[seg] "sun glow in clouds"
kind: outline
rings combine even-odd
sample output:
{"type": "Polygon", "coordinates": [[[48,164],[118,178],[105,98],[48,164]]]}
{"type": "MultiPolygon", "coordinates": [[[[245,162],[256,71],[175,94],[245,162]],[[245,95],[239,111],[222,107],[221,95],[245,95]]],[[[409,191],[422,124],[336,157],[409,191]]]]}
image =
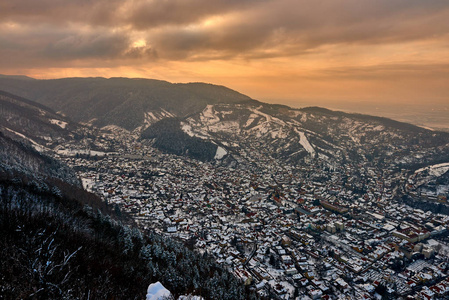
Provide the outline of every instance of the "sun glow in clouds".
{"type": "Polygon", "coordinates": [[[134,48],[143,48],[147,46],[147,44],[145,40],[144,39],[140,39],[136,41],[132,44],[133,49],[134,48]]]}
{"type": "Polygon", "coordinates": [[[202,22],[202,26],[205,27],[215,27],[219,26],[225,22],[225,18],[222,16],[214,16],[210,18],[208,18],[202,22]]]}

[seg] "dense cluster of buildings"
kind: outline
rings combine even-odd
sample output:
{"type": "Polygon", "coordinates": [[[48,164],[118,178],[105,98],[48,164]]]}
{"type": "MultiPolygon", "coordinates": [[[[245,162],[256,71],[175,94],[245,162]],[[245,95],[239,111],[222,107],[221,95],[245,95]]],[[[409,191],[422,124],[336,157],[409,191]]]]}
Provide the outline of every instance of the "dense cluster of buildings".
{"type": "Polygon", "coordinates": [[[449,253],[448,234],[449,216],[416,209],[400,201],[397,193],[410,183],[407,171],[379,170],[368,164],[334,166],[330,168],[317,162],[305,165],[285,165],[256,151],[250,155],[242,155],[246,160],[231,164],[219,161],[204,162],[162,153],[146,144],[129,144],[108,155],[97,151],[93,154],[59,150],[62,157],[77,170],[87,189],[100,195],[107,203],[132,214],[141,226],[182,240],[192,245],[200,252],[206,252],[225,265],[246,284],[257,290],[262,295],[274,295],[282,299],[373,299],[381,297],[423,299],[435,299],[449,297],[449,253]]]}

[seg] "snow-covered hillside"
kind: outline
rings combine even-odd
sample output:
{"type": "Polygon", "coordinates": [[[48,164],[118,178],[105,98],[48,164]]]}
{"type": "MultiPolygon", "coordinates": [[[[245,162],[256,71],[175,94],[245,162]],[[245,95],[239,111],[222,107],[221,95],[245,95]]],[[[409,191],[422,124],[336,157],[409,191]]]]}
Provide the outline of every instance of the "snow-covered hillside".
{"type": "MultiPolygon", "coordinates": [[[[293,162],[305,160],[321,159],[329,162],[345,160],[370,160],[377,159],[382,163],[386,159],[396,165],[411,165],[417,162],[425,156],[430,157],[437,152],[442,152],[449,147],[449,141],[444,133],[436,133],[411,125],[382,118],[341,113],[318,108],[294,109],[259,103],[244,104],[221,104],[207,105],[203,110],[180,121],[180,127],[188,136],[199,138],[220,145],[222,154],[240,155],[255,145],[260,145],[259,149],[271,156],[293,162]]],[[[217,154],[216,158],[223,157],[217,154]]]]}

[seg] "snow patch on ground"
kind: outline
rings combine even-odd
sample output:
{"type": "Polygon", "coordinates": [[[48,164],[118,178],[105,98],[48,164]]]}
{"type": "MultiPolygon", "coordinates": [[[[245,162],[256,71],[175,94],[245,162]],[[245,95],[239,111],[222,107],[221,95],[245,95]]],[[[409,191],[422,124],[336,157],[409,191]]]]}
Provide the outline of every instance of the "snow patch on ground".
{"type": "Polygon", "coordinates": [[[129,133],[129,131],[119,126],[115,125],[107,125],[101,128],[101,130],[116,132],[120,132],[129,133]]]}
{"type": "Polygon", "coordinates": [[[424,126],[419,125],[419,127],[432,131],[434,131],[436,130],[430,127],[424,126]]]}
{"type": "Polygon", "coordinates": [[[352,141],[356,144],[360,144],[360,139],[353,136],[354,135],[350,132],[348,132],[348,134],[352,141]]]}
{"type": "Polygon", "coordinates": [[[449,169],[449,162],[447,163],[443,163],[425,167],[417,170],[416,169],[415,173],[419,173],[425,171],[425,170],[429,170],[429,174],[433,176],[439,177],[440,176],[447,172],[449,169]]]}
{"type": "Polygon", "coordinates": [[[238,133],[240,129],[239,124],[238,122],[234,121],[226,121],[224,122],[218,122],[214,124],[210,125],[209,125],[208,129],[212,132],[221,132],[238,133]]]}
{"type": "Polygon", "coordinates": [[[144,113],[144,116],[143,125],[136,128],[133,132],[139,133],[140,132],[146,129],[152,125],[153,124],[165,118],[175,117],[175,115],[169,112],[164,109],[159,110],[161,111],[149,111],[144,113]]]}
{"type": "Polygon", "coordinates": [[[167,115],[165,112],[155,112],[149,111],[144,113],[144,124],[140,127],[139,131],[147,128],[158,121],[168,116],[167,115]]]}
{"type": "Polygon", "coordinates": [[[204,298],[200,296],[195,296],[190,295],[186,296],[181,296],[177,299],[180,300],[204,300],[204,298]]]}
{"type": "Polygon", "coordinates": [[[65,129],[66,128],[68,124],[67,122],[55,119],[51,119],[49,120],[51,124],[54,124],[62,128],[63,129],[65,129]]]}
{"type": "Polygon", "coordinates": [[[174,117],[176,116],[172,113],[171,113],[164,109],[163,108],[161,114],[166,117],[174,117]]]}
{"type": "Polygon", "coordinates": [[[310,155],[314,155],[315,153],[315,151],[311,144],[309,142],[307,138],[304,133],[300,131],[295,129],[295,131],[299,134],[300,138],[300,141],[299,141],[301,145],[310,155]]]}
{"type": "Polygon", "coordinates": [[[442,194],[449,193],[449,185],[439,185],[436,190],[436,193],[437,195],[442,194]]]}
{"type": "Polygon", "coordinates": [[[288,133],[283,130],[283,128],[279,128],[278,130],[275,130],[271,132],[271,136],[273,139],[277,138],[284,139],[288,137],[288,133]]]}
{"type": "Polygon", "coordinates": [[[322,153],[319,153],[318,156],[319,158],[324,160],[329,161],[330,158],[328,158],[330,157],[322,153]]]}
{"type": "Polygon", "coordinates": [[[203,131],[201,126],[196,126],[196,128],[192,127],[193,122],[190,119],[191,123],[189,124],[190,123],[181,122],[181,130],[183,131],[187,134],[192,137],[197,137],[203,139],[209,139],[210,137],[211,136],[207,133],[208,132],[204,130],[203,131]]]}
{"type": "Polygon", "coordinates": [[[153,112],[149,112],[145,113],[146,120],[148,118],[150,118],[153,120],[156,120],[157,119],[153,112]]]}
{"type": "Polygon", "coordinates": [[[291,108],[288,112],[294,117],[299,117],[297,116],[302,115],[303,117],[304,113],[298,110],[291,110],[291,108]]]}
{"type": "Polygon", "coordinates": [[[263,113],[256,109],[250,109],[252,108],[248,109],[258,115],[260,115],[264,117],[265,117],[266,121],[267,122],[271,122],[272,118],[273,117],[267,114],[263,113]]]}
{"type": "Polygon", "coordinates": [[[223,148],[219,146],[218,145],[215,156],[214,158],[218,160],[222,159],[226,154],[227,156],[227,151],[223,148]]]}
{"type": "Polygon", "coordinates": [[[205,123],[206,124],[211,124],[209,125],[216,123],[220,121],[220,119],[219,117],[215,115],[213,105],[207,105],[205,109],[202,112],[200,118],[201,122],[205,123]]]}
{"type": "Polygon", "coordinates": [[[256,132],[256,137],[260,138],[262,135],[266,134],[269,130],[268,126],[266,125],[267,123],[265,122],[251,129],[250,131],[252,131],[256,132]]]}
{"type": "Polygon", "coordinates": [[[248,118],[246,124],[245,123],[244,127],[247,127],[251,125],[258,116],[257,114],[252,113],[248,118]]]}
{"type": "Polygon", "coordinates": [[[266,120],[267,123],[274,122],[281,125],[285,125],[285,122],[277,118],[262,112],[257,109],[249,108],[248,108],[249,110],[258,115],[263,116],[266,120]]]}
{"type": "Polygon", "coordinates": [[[220,113],[222,117],[226,116],[227,115],[231,115],[235,112],[231,111],[221,111],[220,113]]]}
{"type": "Polygon", "coordinates": [[[56,151],[57,154],[65,156],[76,156],[77,154],[84,155],[96,156],[101,157],[106,156],[106,152],[88,150],[80,149],[73,149],[75,150],[69,149],[62,149],[56,151]]]}
{"type": "Polygon", "coordinates": [[[377,126],[372,129],[375,131],[381,131],[385,129],[384,126],[380,125],[377,126]]]}
{"type": "Polygon", "coordinates": [[[15,134],[20,137],[30,141],[31,143],[36,144],[38,144],[33,140],[20,133],[6,127],[5,128],[5,129],[15,134]]]}
{"type": "Polygon", "coordinates": [[[153,112],[146,112],[144,115],[144,124],[146,124],[142,127],[148,127],[159,120],[160,119],[156,117],[153,112]]]}
{"type": "Polygon", "coordinates": [[[299,129],[304,132],[307,133],[311,134],[318,135],[318,134],[310,130],[303,128],[301,123],[296,120],[292,119],[293,120],[289,120],[288,123],[289,125],[296,126],[296,129],[299,129]]]}
{"type": "Polygon", "coordinates": [[[192,130],[192,127],[190,125],[185,123],[181,123],[181,127],[182,131],[183,131],[187,134],[192,137],[196,136],[195,135],[192,130]]]}
{"type": "Polygon", "coordinates": [[[20,133],[10,129],[6,127],[3,127],[7,130],[22,138],[27,140],[31,142],[32,146],[38,151],[41,152],[48,149],[39,144],[30,138],[20,133]]]}
{"type": "Polygon", "coordinates": [[[92,192],[92,188],[94,181],[92,178],[81,178],[82,182],[82,185],[84,189],[90,192],[92,192]]]}
{"type": "Polygon", "coordinates": [[[149,285],[149,286],[147,290],[146,300],[157,300],[161,299],[165,297],[171,297],[171,292],[167,289],[158,281],[158,282],[149,285]]]}
{"type": "MultiPolygon", "coordinates": [[[[197,136],[201,138],[206,138],[210,137],[209,132],[215,132],[240,133],[240,124],[236,121],[223,121],[217,116],[212,104],[207,106],[202,112],[199,117],[200,118],[199,122],[198,122],[191,118],[187,120],[192,128],[190,132],[197,136]]],[[[186,126],[183,130],[190,135],[189,130],[186,126]]]]}
{"type": "Polygon", "coordinates": [[[300,151],[302,150],[294,152],[289,155],[291,157],[302,152],[300,151]]]}

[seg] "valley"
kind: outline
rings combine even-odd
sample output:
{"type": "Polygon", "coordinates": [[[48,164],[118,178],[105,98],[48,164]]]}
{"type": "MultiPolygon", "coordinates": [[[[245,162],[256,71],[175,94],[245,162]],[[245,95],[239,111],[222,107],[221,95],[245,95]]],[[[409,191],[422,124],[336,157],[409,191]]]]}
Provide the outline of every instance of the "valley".
{"type": "Polygon", "coordinates": [[[390,295],[405,295],[413,292],[410,282],[417,284],[423,274],[432,274],[432,281],[439,282],[446,276],[439,268],[447,263],[446,258],[449,248],[447,242],[438,238],[446,232],[448,216],[415,209],[395,199],[408,174],[383,172],[367,166],[351,166],[326,172],[316,167],[281,168],[274,162],[259,161],[257,156],[247,164],[234,168],[220,166],[162,153],[153,148],[139,144],[118,155],[102,157],[66,157],[66,162],[77,170],[86,188],[100,195],[111,206],[130,213],[143,228],[150,228],[158,233],[182,240],[201,253],[207,252],[244,282],[257,288],[261,296],[282,297],[294,294],[304,297],[316,294],[351,295],[356,298],[370,295],[377,286],[375,282],[383,282],[391,288],[395,285],[402,287],[390,295]],[[403,273],[415,259],[426,261],[426,267],[407,278],[395,277],[386,284],[383,271],[403,273]],[[420,253],[409,249],[416,241],[414,235],[424,242],[420,253]],[[341,283],[337,286],[330,284],[336,280],[341,283]]]}
{"type": "MultiPolygon", "coordinates": [[[[448,191],[449,134],[430,130],[384,118],[339,112],[317,107],[298,109],[259,102],[223,87],[195,84],[172,87],[169,83],[152,81],[143,91],[135,87],[143,82],[114,78],[114,84],[132,85],[114,94],[107,79],[69,79],[40,83],[31,79],[20,87],[20,80],[2,78],[0,84],[13,86],[8,92],[19,91],[50,107],[30,108],[23,99],[12,94],[3,94],[1,133],[62,162],[76,172],[79,181],[69,177],[72,182],[99,196],[103,204],[114,216],[129,215],[142,231],[180,242],[202,256],[209,257],[232,274],[249,290],[266,299],[317,298],[339,299],[347,295],[355,299],[374,298],[376,294],[389,298],[435,295],[443,297],[449,292],[448,237],[449,216],[448,191]],[[86,94],[97,106],[87,106],[86,94]],[[72,95],[61,96],[71,86],[72,95]],[[57,97],[58,84],[64,84],[57,97]],[[111,105],[102,108],[107,98],[111,105]],[[86,90],[86,81],[94,87],[86,90]],[[106,83],[106,91],[97,88],[106,83]],[[132,95],[124,91],[135,88],[132,95]],[[82,123],[76,123],[62,113],[82,123]]],[[[4,146],[3,155],[8,165],[16,165],[4,146]]]]}
{"type": "MultiPolygon", "coordinates": [[[[433,193],[423,187],[423,171],[414,169],[423,156],[434,157],[447,150],[419,148],[400,156],[401,146],[376,140],[373,146],[366,142],[363,147],[388,147],[390,155],[368,156],[359,142],[370,130],[379,131],[379,125],[366,125],[359,121],[347,120],[349,131],[331,143],[308,129],[291,129],[280,119],[239,105],[239,119],[229,105],[206,107],[197,117],[190,117],[180,122],[179,129],[189,136],[215,142],[209,159],[190,157],[188,150],[171,154],[157,147],[157,138],[139,139],[138,133],[106,130],[95,148],[115,149],[110,153],[61,155],[61,159],[77,171],[87,189],[101,196],[108,205],[131,214],[141,227],[182,241],[200,253],[210,254],[245,284],[256,289],[261,297],[277,298],[351,295],[354,299],[369,297],[384,287],[386,296],[397,297],[417,293],[417,287],[431,286],[435,291],[445,286],[448,250],[447,227],[449,222],[447,197],[443,191],[448,185],[442,180],[433,193]],[[276,150],[289,143],[281,139],[297,142],[295,146],[286,145],[283,152],[276,150]],[[222,157],[212,157],[222,149],[222,157]],[[318,147],[316,140],[328,148],[318,147]],[[411,199],[420,199],[418,204],[411,199]]],[[[403,133],[399,130],[388,137],[393,140],[403,133]]],[[[75,149],[77,145],[69,144],[66,148],[75,149]]],[[[300,118],[314,118],[305,113],[300,118]]]]}

